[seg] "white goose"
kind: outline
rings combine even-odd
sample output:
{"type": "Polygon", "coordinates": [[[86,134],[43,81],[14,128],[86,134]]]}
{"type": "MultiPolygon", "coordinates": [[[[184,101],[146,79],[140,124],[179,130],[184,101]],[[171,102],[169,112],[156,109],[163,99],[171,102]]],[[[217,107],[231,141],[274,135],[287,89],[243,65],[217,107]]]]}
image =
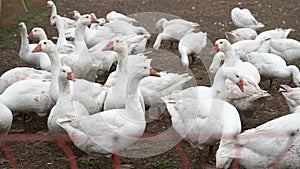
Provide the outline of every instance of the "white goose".
{"type": "Polygon", "coordinates": [[[296,113],[292,114],[289,114],[270,121],[259,126],[255,128],[247,130],[241,134],[237,136],[235,141],[221,142],[216,154],[216,167],[225,169],[229,168],[231,163],[234,159],[238,159],[240,164],[244,167],[248,169],[252,169],[254,168],[258,169],[273,168],[283,169],[290,168],[300,168],[299,154],[300,148],[300,113],[296,113]]]}
{"type": "Polygon", "coordinates": [[[0,101],[8,107],[12,112],[29,113],[35,113],[40,116],[44,116],[48,114],[54,104],[49,96],[50,82],[43,79],[27,79],[29,80],[24,80],[14,83],[7,88],[6,89],[0,96],[0,101]]]}
{"type": "Polygon", "coordinates": [[[0,123],[0,132],[1,136],[3,134],[8,134],[9,130],[10,131],[12,124],[13,116],[11,110],[0,101],[0,120],[1,118],[0,123]]]}
{"type": "Polygon", "coordinates": [[[236,7],[231,10],[231,18],[235,26],[239,27],[240,28],[251,28],[255,30],[258,29],[262,28],[265,26],[260,22],[258,22],[248,9],[241,9],[237,7],[236,7]]]}
{"type": "Polygon", "coordinates": [[[247,61],[253,64],[259,71],[261,76],[265,79],[270,80],[270,87],[271,87],[273,79],[278,78],[283,78],[287,79],[292,77],[293,81],[294,82],[296,86],[300,86],[300,73],[298,68],[294,65],[287,65],[285,61],[279,56],[274,54],[268,53],[252,52],[247,55],[247,61]]]}
{"type": "Polygon", "coordinates": [[[119,39],[125,40],[127,44],[128,48],[128,54],[136,54],[143,53],[145,51],[147,42],[148,40],[151,36],[150,34],[140,35],[131,34],[131,35],[116,36],[109,41],[113,41],[119,39]]]}
{"type": "Polygon", "coordinates": [[[112,32],[118,35],[126,35],[137,34],[141,34],[145,35],[150,33],[143,27],[136,26],[132,25],[127,22],[119,20],[116,21],[108,23],[103,26],[106,27],[110,28],[112,32]]]}
{"type": "Polygon", "coordinates": [[[181,60],[182,64],[187,71],[189,67],[189,62],[188,55],[193,54],[197,54],[195,55],[200,56],[203,49],[205,48],[207,39],[207,33],[200,32],[196,33],[192,33],[194,32],[187,34],[182,37],[179,42],[178,49],[179,52],[181,56],[181,60]]]}
{"type": "Polygon", "coordinates": [[[156,27],[159,29],[162,29],[162,32],[158,34],[158,35],[154,43],[153,48],[157,49],[160,47],[162,39],[163,40],[168,40],[175,41],[179,41],[183,36],[196,30],[195,28],[200,25],[181,19],[177,19],[176,21],[170,20],[172,21],[168,21],[164,18],[162,18],[156,23],[156,27]]]}
{"type": "Polygon", "coordinates": [[[256,84],[258,84],[260,81],[260,75],[258,71],[255,66],[248,62],[244,62],[240,60],[240,58],[236,55],[234,50],[233,45],[229,44],[231,43],[225,39],[220,39],[216,41],[215,44],[214,48],[218,51],[223,52],[224,56],[223,55],[224,61],[223,67],[236,67],[240,69],[249,79],[247,80],[250,80],[256,84]]]}
{"type": "Polygon", "coordinates": [[[255,39],[263,39],[267,37],[271,37],[273,39],[283,39],[287,38],[290,32],[294,30],[290,28],[288,29],[276,28],[276,29],[264,31],[257,35],[255,39]]]}
{"type": "Polygon", "coordinates": [[[50,114],[49,114],[47,123],[49,132],[54,135],[66,134],[65,133],[65,131],[56,123],[56,119],[65,117],[66,115],[70,115],[78,117],[83,116],[89,115],[88,111],[87,110],[81,103],[77,101],[73,101],[73,93],[71,90],[71,88],[69,80],[75,81],[71,68],[67,66],[62,66],[59,72],[58,78],[58,82],[59,92],[58,99],[55,106],[51,109],[50,114]]]}
{"type": "MultiPolygon", "coordinates": [[[[117,52],[118,54],[118,63],[116,73],[116,78],[114,84],[108,91],[107,96],[104,103],[104,110],[114,109],[119,108],[124,108],[126,104],[125,97],[126,99],[126,88],[124,88],[124,83],[126,83],[128,79],[128,74],[127,76],[128,68],[129,67],[127,63],[128,59],[128,47],[126,42],[122,40],[114,40],[116,41],[111,41],[107,44],[103,50],[113,50],[117,52]]],[[[144,104],[142,96],[140,92],[140,90],[138,90],[140,101],[141,106],[142,105],[144,111],[144,104]]],[[[135,58],[141,61],[141,63],[145,62],[146,60],[147,59],[141,56],[140,59],[137,57],[135,58]]]]}
{"type": "MultiPolygon", "coordinates": [[[[102,85],[98,83],[90,82],[86,80],[82,79],[77,79],[72,86],[74,92],[73,97],[75,101],[80,101],[86,108],[90,114],[92,114],[98,112],[102,109],[103,102],[106,95],[106,89],[102,87],[102,85]]],[[[48,54],[48,55],[51,60],[51,87],[50,94],[51,98],[53,101],[57,101],[58,97],[58,77],[61,65],[58,52],[56,47],[54,43],[52,41],[48,40],[42,40],[44,41],[40,41],[39,45],[36,47],[35,51],[44,52],[48,54]]]]}
{"type": "Polygon", "coordinates": [[[243,55],[240,55],[238,54],[245,54],[242,52],[257,52],[255,51],[264,52],[268,52],[269,50],[269,43],[270,37],[268,37],[263,39],[245,40],[239,41],[232,44],[232,47],[237,55],[239,55],[241,57],[243,57],[243,55]]]}
{"type": "MultiPolygon", "coordinates": [[[[51,8],[50,23],[51,27],[54,23],[53,18],[54,15],[55,17],[57,14],[57,10],[56,6],[53,1],[49,0],[51,1],[47,1],[47,7],[51,8]]],[[[63,21],[64,24],[66,29],[68,28],[75,27],[76,21],[66,17],[62,17],[63,21]]]]}
{"type": "Polygon", "coordinates": [[[177,19],[167,20],[166,18],[162,18],[157,21],[155,26],[158,31],[163,31],[163,29],[164,29],[168,26],[174,24],[179,24],[188,26],[193,27],[198,27],[199,25],[199,24],[195,22],[191,22],[183,19],[177,19]]]}
{"type": "Polygon", "coordinates": [[[202,149],[204,145],[210,146],[208,157],[208,161],[214,158],[213,156],[212,147],[217,141],[221,139],[232,140],[237,133],[238,135],[241,131],[241,123],[240,119],[239,114],[235,107],[225,101],[217,99],[198,99],[186,97],[182,97],[180,94],[173,94],[167,97],[163,98],[167,106],[168,112],[170,113],[172,122],[172,126],[177,132],[183,138],[187,141],[194,147],[202,149]]]}
{"type": "Polygon", "coordinates": [[[232,43],[233,43],[243,40],[254,40],[256,38],[257,34],[257,33],[254,29],[248,28],[239,28],[234,30],[233,30],[229,32],[225,32],[226,39],[227,39],[232,43]]]}
{"type": "MultiPolygon", "coordinates": [[[[125,96],[125,90],[123,83],[127,81],[128,78],[127,73],[135,64],[146,62],[151,62],[146,56],[142,55],[128,55],[128,48],[125,41],[120,40],[116,40],[111,42],[104,48],[107,50],[113,50],[118,52],[118,64],[116,72],[114,86],[110,88],[105,101],[104,106],[104,110],[115,108],[121,108],[125,106],[124,100],[125,96]]],[[[156,106],[159,104],[163,104],[163,102],[160,98],[167,95],[173,91],[181,89],[183,84],[192,78],[187,74],[178,74],[172,73],[160,72],[161,77],[147,77],[142,79],[139,85],[139,89],[143,98],[140,99],[147,107],[156,106]]]]}
{"type": "Polygon", "coordinates": [[[151,75],[159,76],[159,74],[152,69],[148,64],[137,64],[135,69],[128,73],[130,77],[126,85],[127,92],[126,93],[126,105],[125,109],[114,109],[106,111],[89,116],[84,116],[77,118],[68,118],[68,117],[57,120],[58,124],[67,132],[75,145],[80,149],[89,154],[94,153],[118,155],[118,152],[124,149],[138,140],[144,132],[146,125],[145,114],[139,102],[138,91],[138,87],[140,80],[146,76],[151,75]]]}
{"type": "Polygon", "coordinates": [[[50,72],[41,70],[37,70],[32,68],[24,67],[18,67],[11,69],[3,73],[0,78],[0,94],[9,86],[14,83],[18,81],[29,79],[51,79],[51,75],[50,72]]]}
{"type": "Polygon", "coordinates": [[[290,113],[294,113],[296,110],[298,105],[299,107],[300,103],[300,89],[299,87],[293,88],[287,85],[280,85],[280,87],[279,92],[283,95],[286,100],[289,107],[290,113]]]}
{"type": "Polygon", "coordinates": [[[62,17],[58,15],[57,15],[55,16],[54,16],[53,20],[55,24],[58,31],[58,40],[57,38],[56,46],[59,52],[60,53],[64,54],[68,54],[74,52],[74,45],[67,41],[66,38],[65,33],[65,29],[62,21],[62,17]]]}
{"type": "Polygon", "coordinates": [[[85,14],[80,17],[77,24],[75,34],[76,37],[74,42],[75,44],[75,51],[69,55],[62,58],[62,63],[67,65],[71,67],[74,71],[75,77],[90,80],[88,81],[93,81],[95,80],[95,76],[98,70],[98,69],[106,71],[108,71],[113,63],[114,62],[115,62],[117,58],[110,55],[106,55],[102,53],[96,55],[92,53],[90,53],[86,45],[84,38],[84,32],[87,26],[88,25],[89,25],[93,22],[98,22],[95,18],[88,14],[85,14]],[[104,62],[105,60],[107,63],[106,65],[104,62]]]}
{"type": "Polygon", "coordinates": [[[271,39],[269,45],[269,52],[280,56],[287,62],[291,62],[295,60],[300,58],[300,53],[299,55],[300,47],[300,42],[294,39],[271,39]]]}
{"type": "Polygon", "coordinates": [[[19,55],[20,59],[26,63],[31,64],[35,66],[37,66],[44,70],[50,71],[51,69],[51,65],[49,57],[46,54],[42,53],[32,53],[31,51],[35,48],[37,44],[29,44],[29,42],[27,36],[27,30],[26,26],[24,22],[20,22],[19,25],[21,36],[21,44],[19,52],[19,55]]]}
{"type": "Polygon", "coordinates": [[[135,23],[136,21],[137,23],[137,20],[133,18],[127,16],[121,13],[114,11],[109,12],[106,16],[106,19],[109,21],[114,21],[119,20],[127,22],[131,24],[135,23]]]}
{"type": "Polygon", "coordinates": [[[39,40],[37,41],[46,40],[48,39],[46,34],[43,28],[38,27],[34,27],[30,32],[28,35],[28,38],[35,38],[39,40]]]}
{"type": "Polygon", "coordinates": [[[227,95],[225,83],[227,79],[238,86],[238,87],[243,93],[244,89],[244,85],[243,74],[237,68],[233,67],[222,67],[217,72],[214,78],[214,79],[213,83],[211,87],[203,86],[201,86],[191,87],[178,92],[184,97],[188,97],[196,99],[208,99],[215,98],[225,100],[227,95]]]}
{"type": "Polygon", "coordinates": [[[224,59],[225,57],[224,63],[221,67],[235,67],[239,69],[244,74],[245,86],[245,92],[241,92],[237,89],[235,85],[229,82],[226,86],[230,89],[228,93],[232,93],[228,95],[227,96],[226,100],[230,103],[234,104],[237,108],[239,110],[243,110],[252,109],[256,105],[261,105],[259,102],[263,99],[264,99],[270,96],[267,92],[261,89],[258,85],[260,81],[260,74],[258,70],[255,66],[248,62],[243,62],[236,56],[232,46],[231,45],[226,39],[220,39],[215,42],[215,49],[224,53],[224,59]]]}

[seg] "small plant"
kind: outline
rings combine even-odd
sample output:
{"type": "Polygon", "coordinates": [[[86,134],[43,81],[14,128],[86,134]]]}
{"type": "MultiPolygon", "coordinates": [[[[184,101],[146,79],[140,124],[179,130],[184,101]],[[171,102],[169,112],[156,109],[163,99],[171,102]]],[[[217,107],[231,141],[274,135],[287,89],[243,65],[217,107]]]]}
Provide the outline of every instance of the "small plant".
{"type": "Polygon", "coordinates": [[[155,169],[164,169],[169,167],[170,165],[168,160],[161,160],[163,161],[158,161],[152,164],[155,169]]]}
{"type": "Polygon", "coordinates": [[[94,160],[90,159],[84,159],[86,160],[79,159],[78,162],[78,164],[83,164],[87,166],[96,166],[96,162],[94,160]]]}
{"type": "Polygon", "coordinates": [[[49,145],[55,145],[56,143],[56,141],[54,140],[50,140],[46,141],[46,144],[49,145]]]}

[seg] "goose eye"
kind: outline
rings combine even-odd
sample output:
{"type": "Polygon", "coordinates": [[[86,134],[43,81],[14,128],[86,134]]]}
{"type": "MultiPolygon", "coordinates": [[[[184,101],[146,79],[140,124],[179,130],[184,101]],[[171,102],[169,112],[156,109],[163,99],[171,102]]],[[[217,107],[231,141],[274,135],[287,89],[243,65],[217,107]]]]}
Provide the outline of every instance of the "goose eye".
{"type": "Polygon", "coordinates": [[[146,65],[144,68],[145,69],[147,69],[146,65]]]}
{"type": "Polygon", "coordinates": [[[239,75],[236,75],[237,78],[239,78],[239,75]]]}
{"type": "Polygon", "coordinates": [[[220,44],[224,43],[222,42],[221,40],[220,44]]]}
{"type": "Polygon", "coordinates": [[[89,18],[87,15],[86,18],[89,18]]]}
{"type": "Polygon", "coordinates": [[[48,43],[44,42],[45,45],[48,43]]]}
{"type": "Polygon", "coordinates": [[[63,70],[63,73],[65,73],[65,70],[63,70]]]}
{"type": "Polygon", "coordinates": [[[35,33],[37,30],[34,30],[35,33]]]}
{"type": "Polygon", "coordinates": [[[119,40],[116,40],[117,43],[119,43],[119,40]]]}

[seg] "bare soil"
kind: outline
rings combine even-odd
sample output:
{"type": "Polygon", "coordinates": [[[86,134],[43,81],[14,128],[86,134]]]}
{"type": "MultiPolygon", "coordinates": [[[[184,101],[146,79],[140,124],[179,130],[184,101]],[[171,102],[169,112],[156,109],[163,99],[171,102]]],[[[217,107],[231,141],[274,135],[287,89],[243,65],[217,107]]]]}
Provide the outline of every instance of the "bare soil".
{"type": "MultiPolygon", "coordinates": [[[[160,12],[174,15],[200,24],[200,30],[208,33],[208,37],[212,43],[216,40],[225,37],[224,32],[232,30],[236,27],[231,23],[230,14],[231,9],[236,6],[250,9],[255,15],[257,19],[265,24],[265,28],[257,32],[279,27],[286,28],[293,28],[296,30],[288,37],[300,40],[299,24],[300,0],[280,0],[276,1],[272,0],[257,1],[237,0],[226,1],[192,0],[166,0],[162,1],[156,0],[89,0],[85,1],[75,0],[64,0],[58,8],[58,14],[63,15],[70,16],[69,12],[76,9],[82,13],[95,13],[99,18],[104,17],[111,9],[128,15],[143,12],[160,12]]],[[[5,140],[0,146],[3,151],[0,155],[0,158],[5,158],[4,151],[4,143],[12,153],[12,158],[5,157],[8,160],[0,160],[0,168],[12,168],[13,163],[12,159],[16,159],[17,168],[26,169],[51,168],[65,169],[71,168],[69,160],[54,140],[43,140],[44,136],[38,135],[34,135],[39,131],[47,131],[47,117],[42,118],[34,115],[32,121],[26,125],[26,132],[21,135],[12,133],[9,134],[10,138],[5,140]]],[[[120,157],[121,164],[131,164],[134,168],[155,169],[174,169],[191,168],[198,169],[215,167],[206,163],[207,149],[199,150],[192,147],[185,141],[181,141],[178,145],[178,147],[156,156],[140,159],[120,157]]],[[[289,80],[278,79],[273,82],[273,87],[269,91],[273,97],[262,103],[261,107],[253,112],[242,112],[243,129],[247,129],[255,127],[270,120],[289,113],[287,105],[283,97],[278,92],[278,88],[280,84],[286,84],[294,86],[289,80]]],[[[17,26],[14,31],[14,43],[6,45],[3,37],[0,49],[0,65],[0,74],[14,67],[21,66],[29,66],[21,62],[18,56],[20,44],[20,38],[17,26]]],[[[113,163],[111,159],[104,156],[90,161],[83,160],[83,161],[78,160],[85,154],[68,141],[66,144],[71,150],[75,158],[80,169],[92,169],[96,168],[107,169],[112,168],[113,163]]],[[[166,110],[161,120],[153,121],[147,125],[146,133],[151,134],[158,133],[171,126],[170,116],[166,110]]],[[[191,67],[191,72],[195,75],[198,85],[209,85],[210,83],[205,69],[201,60],[197,60],[191,67]]],[[[49,37],[58,36],[55,27],[50,27],[49,23],[50,9],[45,8],[49,15],[45,17],[41,15],[42,19],[34,25],[27,25],[28,30],[36,26],[43,27],[46,31],[49,37]]],[[[178,55],[176,47],[169,48],[170,44],[166,41],[161,47],[177,55],[178,55]]],[[[147,46],[151,47],[157,35],[153,34],[147,46]]],[[[14,120],[13,125],[13,129],[20,128],[20,121],[14,120]]],[[[263,80],[260,87],[267,89],[269,83],[263,80]]],[[[294,63],[298,66],[299,62],[294,63]]]]}

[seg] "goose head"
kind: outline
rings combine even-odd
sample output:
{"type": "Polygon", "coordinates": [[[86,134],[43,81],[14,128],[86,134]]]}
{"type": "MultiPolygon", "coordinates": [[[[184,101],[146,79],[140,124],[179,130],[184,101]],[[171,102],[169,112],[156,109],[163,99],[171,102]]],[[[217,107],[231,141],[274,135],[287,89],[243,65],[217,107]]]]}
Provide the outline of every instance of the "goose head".
{"type": "Polygon", "coordinates": [[[26,28],[26,26],[24,22],[20,22],[19,24],[19,28],[22,29],[26,28]]]}
{"type": "Polygon", "coordinates": [[[39,27],[35,27],[35,29],[34,27],[28,35],[28,38],[37,38],[44,35],[45,33],[44,29],[39,27]]]}
{"type": "Polygon", "coordinates": [[[148,63],[141,63],[139,64],[134,66],[134,67],[129,73],[129,75],[137,77],[140,79],[141,79],[148,76],[153,76],[160,77],[160,74],[153,69],[148,63]]]}
{"type": "Polygon", "coordinates": [[[78,23],[80,23],[84,25],[90,25],[92,23],[99,23],[99,22],[93,15],[87,14],[83,14],[85,15],[80,16],[78,20],[78,23]]]}
{"type": "Polygon", "coordinates": [[[99,25],[102,26],[107,23],[108,23],[110,22],[106,19],[104,18],[103,18],[96,19],[99,21],[99,25]]]}
{"type": "Polygon", "coordinates": [[[123,40],[113,40],[115,41],[110,41],[102,50],[102,51],[106,51],[110,50],[118,52],[122,52],[126,50],[128,50],[128,46],[126,42],[123,40]]]}
{"type": "Polygon", "coordinates": [[[225,68],[221,68],[223,72],[225,77],[230,80],[238,86],[243,93],[244,91],[244,85],[243,76],[237,68],[232,67],[229,67],[225,68]]]}
{"type": "Polygon", "coordinates": [[[214,48],[217,52],[222,51],[220,52],[225,52],[229,46],[231,46],[230,42],[228,40],[224,39],[220,39],[216,41],[214,47],[214,48]]]}
{"type": "Polygon", "coordinates": [[[50,40],[41,40],[37,46],[32,50],[32,53],[37,52],[42,52],[49,53],[53,52],[57,50],[56,47],[56,45],[50,40]]]}
{"type": "Polygon", "coordinates": [[[71,69],[69,66],[64,65],[64,66],[61,67],[59,74],[59,79],[65,79],[75,81],[75,79],[71,69]]]}
{"type": "Polygon", "coordinates": [[[75,10],[74,9],[71,13],[71,16],[76,20],[78,20],[79,19],[81,15],[79,11],[75,10]]]}
{"type": "Polygon", "coordinates": [[[54,6],[54,2],[52,1],[47,1],[47,7],[53,7],[54,6]]]}

